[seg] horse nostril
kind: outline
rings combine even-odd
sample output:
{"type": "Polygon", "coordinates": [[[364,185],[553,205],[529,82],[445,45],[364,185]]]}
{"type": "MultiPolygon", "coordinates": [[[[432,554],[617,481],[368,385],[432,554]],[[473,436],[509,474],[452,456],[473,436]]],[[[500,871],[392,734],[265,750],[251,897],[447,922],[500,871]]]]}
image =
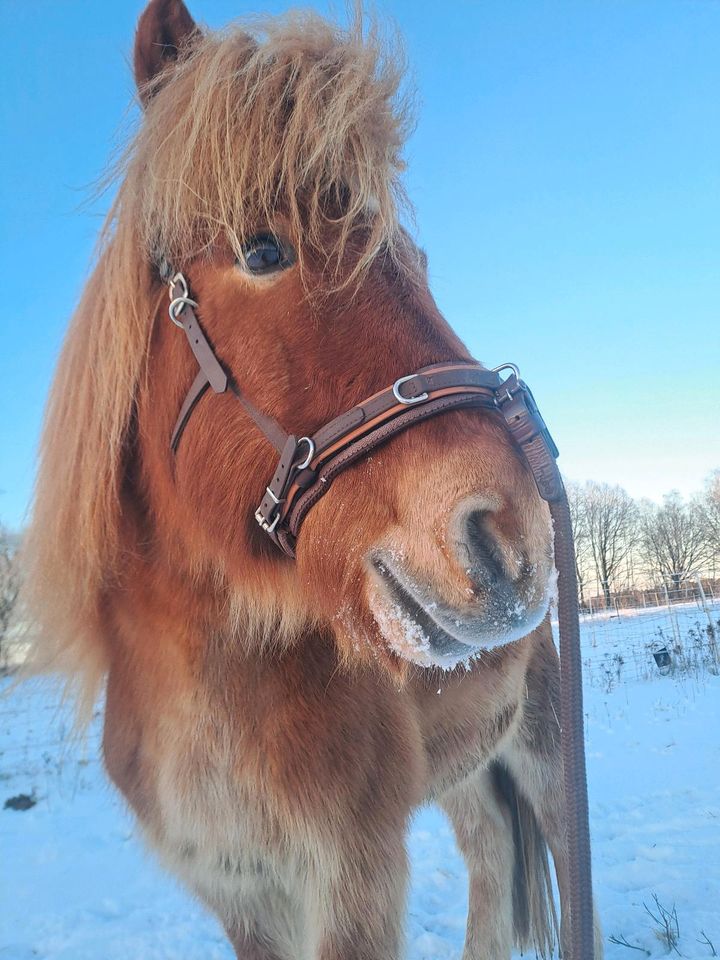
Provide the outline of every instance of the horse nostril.
{"type": "Polygon", "coordinates": [[[483,586],[491,586],[507,579],[507,571],[500,548],[495,537],[488,527],[488,519],[490,511],[472,508],[460,519],[458,545],[460,557],[465,566],[466,571],[473,581],[483,586]]]}

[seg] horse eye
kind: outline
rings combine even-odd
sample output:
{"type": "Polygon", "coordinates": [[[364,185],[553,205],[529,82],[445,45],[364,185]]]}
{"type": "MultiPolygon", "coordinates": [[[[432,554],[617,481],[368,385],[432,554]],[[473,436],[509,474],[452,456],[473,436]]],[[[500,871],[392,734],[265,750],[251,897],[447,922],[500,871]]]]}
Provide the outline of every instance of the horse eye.
{"type": "Polygon", "coordinates": [[[250,238],[242,247],[244,266],[250,273],[257,275],[270,273],[290,265],[291,260],[279,239],[270,234],[263,234],[250,238]]]}

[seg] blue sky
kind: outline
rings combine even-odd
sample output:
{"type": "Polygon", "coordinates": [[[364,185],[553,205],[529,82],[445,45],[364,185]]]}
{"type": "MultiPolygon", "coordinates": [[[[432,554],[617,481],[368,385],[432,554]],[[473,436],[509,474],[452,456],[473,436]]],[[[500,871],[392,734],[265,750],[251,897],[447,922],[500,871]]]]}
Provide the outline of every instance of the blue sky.
{"type": "MultiPolygon", "coordinates": [[[[418,127],[408,144],[407,188],[416,205],[418,237],[429,254],[431,283],[440,307],[483,362],[516,361],[531,385],[560,448],[562,469],[569,478],[621,482],[633,495],[658,498],[673,487],[689,494],[720,461],[720,335],[720,3],[715,0],[469,0],[444,5],[395,0],[378,0],[376,8],[394,19],[405,37],[420,106],[418,127]]],[[[3,39],[2,155],[0,176],[2,293],[0,372],[0,521],[17,528],[28,510],[43,405],[65,326],[85,280],[107,198],[89,205],[86,198],[133,113],[129,62],[134,26],[143,4],[0,0],[3,39]]],[[[245,12],[285,10],[287,4],[239,0],[195,0],[190,7],[196,18],[214,28],[245,12]]]]}

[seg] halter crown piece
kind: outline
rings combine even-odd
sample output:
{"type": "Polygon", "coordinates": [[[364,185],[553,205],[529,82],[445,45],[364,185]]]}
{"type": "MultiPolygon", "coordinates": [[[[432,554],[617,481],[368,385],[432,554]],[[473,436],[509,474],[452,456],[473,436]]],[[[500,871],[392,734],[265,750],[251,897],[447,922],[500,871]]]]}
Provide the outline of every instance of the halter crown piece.
{"type": "Polygon", "coordinates": [[[200,369],[182,404],[169,444],[175,454],[196,404],[210,387],[216,394],[230,390],[279,454],[278,466],[255,513],[255,520],[279,548],[292,559],[303,518],[329,489],[336,476],[388,439],[419,422],[451,410],[478,407],[500,412],[510,433],[526,457],[541,497],[549,502],[554,526],[555,561],[558,571],[558,612],[560,639],[562,752],[568,813],[568,849],[570,862],[569,947],[565,960],[593,960],[594,936],[587,796],[583,732],[582,681],[574,549],[570,516],[565,491],[556,461],[558,452],[530,392],[514,364],[507,363],[489,370],[476,363],[452,362],[434,364],[409,374],[336,417],[310,436],[297,437],[286,432],[276,420],[259,410],[243,393],[216,355],[197,318],[186,279],[181,272],[173,273],[165,260],[163,273],[169,284],[169,318],[183,330],[200,369]]]}

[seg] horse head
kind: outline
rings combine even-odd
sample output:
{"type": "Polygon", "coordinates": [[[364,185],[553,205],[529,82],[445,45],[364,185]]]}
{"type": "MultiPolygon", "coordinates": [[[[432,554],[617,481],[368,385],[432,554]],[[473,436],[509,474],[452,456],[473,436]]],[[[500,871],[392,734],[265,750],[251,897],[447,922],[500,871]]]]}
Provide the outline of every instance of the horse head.
{"type": "Polygon", "coordinates": [[[309,13],[215,35],[199,29],[180,0],[153,0],[139,22],[134,67],[144,112],[128,154],[98,267],[75,319],[57,379],[39,484],[35,527],[41,584],[55,583],[40,602],[52,620],[57,652],[76,650],[85,670],[103,627],[103,605],[115,584],[150,584],[163,576],[180,595],[195,594],[208,624],[229,617],[244,630],[247,644],[281,636],[290,643],[311,626],[333,634],[343,657],[375,660],[398,675],[411,663],[451,667],[476,653],[527,635],[546,614],[552,561],[549,517],[527,465],[496,411],[471,409],[444,413],[397,435],[339,476],[305,520],[294,561],[282,554],[252,518],[275,464],[274,448],[230,392],[200,398],[175,453],[169,443],[174,421],[198,367],[185,338],[168,316],[163,270],[170,264],[186,275],[202,328],[224,368],[243,395],[292,434],[306,436],[349,407],[428,364],[472,359],[442,316],[428,288],[426,259],[402,225],[401,150],[409,124],[397,62],[373,32],[364,37],[359,25],[343,32],[309,13]]]}

